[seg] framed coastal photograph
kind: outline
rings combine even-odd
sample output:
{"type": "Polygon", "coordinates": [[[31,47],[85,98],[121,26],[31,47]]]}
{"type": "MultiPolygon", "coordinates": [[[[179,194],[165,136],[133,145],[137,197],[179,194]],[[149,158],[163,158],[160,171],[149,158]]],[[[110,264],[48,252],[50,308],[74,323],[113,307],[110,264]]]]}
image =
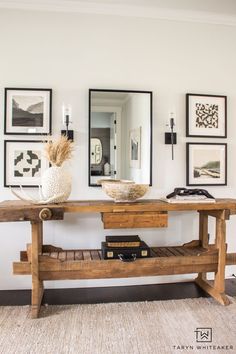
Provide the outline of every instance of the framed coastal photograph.
{"type": "Polygon", "coordinates": [[[187,181],[187,185],[189,186],[198,185],[196,186],[211,185],[227,185],[227,144],[223,143],[187,143],[187,181]]]}
{"type": "Polygon", "coordinates": [[[22,186],[23,187],[38,187],[41,183],[41,177],[43,173],[49,166],[49,162],[44,156],[44,143],[39,141],[18,140],[6,140],[4,143],[4,186],[7,187],[11,186],[16,187],[22,186]]]}
{"type": "Polygon", "coordinates": [[[134,168],[139,169],[141,168],[141,127],[129,131],[131,132],[130,133],[129,135],[130,139],[130,168],[134,168]]]}
{"type": "Polygon", "coordinates": [[[24,135],[47,135],[51,133],[52,90],[50,89],[39,89],[5,88],[5,119],[4,130],[5,134],[24,135]]]}
{"type": "Polygon", "coordinates": [[[186,94],[186,137],[209,137],[227,138],[227,96],[214,95],[194,94],[188,93],[190,94],[186,94]]]}

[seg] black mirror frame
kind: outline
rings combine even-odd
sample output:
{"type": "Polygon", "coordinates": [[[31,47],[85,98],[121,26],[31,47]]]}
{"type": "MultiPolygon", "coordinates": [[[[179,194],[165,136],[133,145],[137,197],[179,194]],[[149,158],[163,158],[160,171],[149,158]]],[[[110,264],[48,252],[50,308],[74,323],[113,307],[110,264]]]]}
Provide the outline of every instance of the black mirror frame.
{"type": "Polygon", "coordinates": [[[94,184],[91,183],[90,165],[90,157],[91,149],[90,145],[91,133],[91,108],[90,110],[91,104],[91,96],[92,92],[110,92],[131,93],[142,93],[149,94],[150,96],[150,179],[149,186],[152,186],[152,171],[153,141],[153,93],[152,91],[134,90],[127,90],[105,89],[89,89],[88,110],[88,118],[89,116],[88,123],[88,183],[89,187],[101,187],[100,185],[94,184]]]}

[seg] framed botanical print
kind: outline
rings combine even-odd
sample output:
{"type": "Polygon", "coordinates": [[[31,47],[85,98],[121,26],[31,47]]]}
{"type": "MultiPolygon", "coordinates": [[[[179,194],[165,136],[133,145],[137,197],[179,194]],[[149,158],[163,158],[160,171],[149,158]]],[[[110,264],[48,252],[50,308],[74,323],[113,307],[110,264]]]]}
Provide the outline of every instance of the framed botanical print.
{"type": "Polygon", "coordinates": [[[129,142],[130,148],[130,168],[140,169],[141,167],[141,127],[129,131],[131,132],[130,133],[129,135],[130,139],[130,144],[129,142]]]}
{"type": "Polygon", "coordinates": [[[188,93],[190,94],[186,94],[186,137],[210,137],[227,138],[227,96],[214,95],[194,94],[188,93]]]}
{"type": "Polygon", "coordinates": [[[24,135],[46,135],[51,134],[51,121],[52,99],[52,89],[39,89],[5,88],[5,124],[4,130],[5,134],[24,135]]]}
{"type": "Polygon", "coordinates": [[[187,143],[187,185],[190,186],[196,185],[199,186],[210,185],[214,186],[227,184],[227,144],[223,143],[187,143]]]}
{"type": "Polygon", "coordinates": [[[22,186],[23,187],[36,187],[41,184],[41,177],[43,173],[49,166],[49,162],[44,156],[44,143],[39,141],[19,140],[6,140],[4,143],[4,186],[7,187],[11,186],[16,187],[22,186]]]}

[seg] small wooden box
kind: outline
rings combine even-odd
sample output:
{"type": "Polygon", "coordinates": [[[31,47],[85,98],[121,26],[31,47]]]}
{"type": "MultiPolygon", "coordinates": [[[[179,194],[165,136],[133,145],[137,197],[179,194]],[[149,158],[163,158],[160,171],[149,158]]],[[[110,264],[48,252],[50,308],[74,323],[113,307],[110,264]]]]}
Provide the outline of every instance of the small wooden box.
{"type": "Polygon", "coordinates": [[[112,213],[102,213],[102,220],[104,224],[104,229],[109,229],[130,228],[151,228],[168,227],[168,216],[167,212],[114,212],[112,213]]]}
{"type": "Polygon", "coordinates": [[[135,247],[140,247],[141,243],[141,240],[139,236],[137,235],[118,235],[114,236],[106,236],[106,243],[107,247],[113,247],[117,248],[128,247],[130,248],[135,247]]]}

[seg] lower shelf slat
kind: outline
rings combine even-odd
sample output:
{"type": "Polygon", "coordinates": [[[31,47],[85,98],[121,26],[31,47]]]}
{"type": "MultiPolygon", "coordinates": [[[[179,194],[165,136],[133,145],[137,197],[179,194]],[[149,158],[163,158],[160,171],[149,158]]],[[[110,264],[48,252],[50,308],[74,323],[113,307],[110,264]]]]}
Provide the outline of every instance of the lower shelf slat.
{"type": "Polygon", "coordinates": [[[91,251],[92,260],[100,260],[101,258],[99,253],[98,250],[93,250],[95,251],[91,251]]]}
{"type": "MultiPolygon", "coordinates": [[[[121,278],[143,276],[168,275],[175,274],[186,274],[204,272],[213,272],[217,270],[218,260],[218,251],[210,246],[208,250],[198,246],[192,247],[177,246],[173,247],[157,247],[151,248],[151,257],[147,258],[138,259],[134,262],[125,263],[119,260],[102,260],[101,250],[70,250],[54,249],[51,253],[45,252],[39,256],[39,274],[41,280],[74,279],[91,279],[114,278],[121,278]]],[[[13,263],[13,268],[14,274],[31,274],[31,264],[28,260],[27,256],[27,252],[21,252],[21,257],[22,261],[13,263]]],[[[236,253],[229,253],[226,258],[226,265],[236,264],[236,253]]]]}
{"type": "Polygon", "coordinates": [[[75,253],[75,260],[83,260],[84,259],[83,256],[83,252],[80,250],[76,250],[75,253]]]}

